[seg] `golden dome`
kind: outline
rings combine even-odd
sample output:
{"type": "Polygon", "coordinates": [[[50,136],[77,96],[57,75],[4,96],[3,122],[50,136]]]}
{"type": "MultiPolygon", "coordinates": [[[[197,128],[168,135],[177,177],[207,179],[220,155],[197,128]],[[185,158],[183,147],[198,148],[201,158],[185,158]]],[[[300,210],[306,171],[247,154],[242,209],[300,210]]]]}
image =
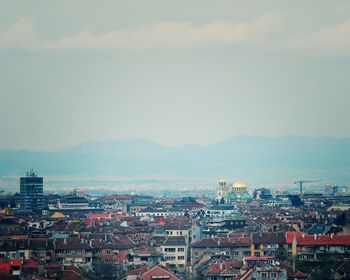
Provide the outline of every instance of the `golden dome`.
{"type": "Polygon", "coordinates": [[[236,181],[232,184],[232,188],[237,189],[246,189],[247,187],[246,183],[242,181],[236,181]]]}

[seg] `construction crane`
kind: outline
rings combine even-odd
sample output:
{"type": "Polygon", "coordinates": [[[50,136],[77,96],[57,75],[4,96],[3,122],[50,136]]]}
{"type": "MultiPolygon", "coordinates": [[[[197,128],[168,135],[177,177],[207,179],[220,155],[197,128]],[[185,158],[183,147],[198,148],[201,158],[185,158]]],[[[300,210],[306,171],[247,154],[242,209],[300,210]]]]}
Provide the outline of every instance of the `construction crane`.
{"type": "Polygon", "coordinates": [[[303,192],[303,184],[305,183],[320,182],[323,180],[298,180],[300,181],[295,181],[294,184],[299,184],[300,188],[300,193],[302,196],[303,192]]]}

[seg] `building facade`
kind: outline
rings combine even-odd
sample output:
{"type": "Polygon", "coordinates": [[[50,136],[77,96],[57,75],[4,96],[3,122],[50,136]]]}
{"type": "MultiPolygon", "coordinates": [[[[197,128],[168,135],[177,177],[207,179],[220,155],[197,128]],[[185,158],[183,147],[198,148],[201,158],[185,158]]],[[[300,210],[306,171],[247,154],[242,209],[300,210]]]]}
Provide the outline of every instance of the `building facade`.
{"type": "Polygon", "coordinates": [[[36,175],[33,171],[27,172],[26,176],[20,178],[20,185],[21,205],[21,209],[26,211],[41,212],[43,208],[43,178],[36,175]]]}

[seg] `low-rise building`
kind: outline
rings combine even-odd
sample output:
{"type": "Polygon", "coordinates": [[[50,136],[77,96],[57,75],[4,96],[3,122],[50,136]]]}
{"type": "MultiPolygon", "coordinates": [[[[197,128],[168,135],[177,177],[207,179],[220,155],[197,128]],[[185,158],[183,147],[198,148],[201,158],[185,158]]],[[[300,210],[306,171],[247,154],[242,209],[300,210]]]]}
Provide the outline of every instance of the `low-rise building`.
{"type": "Polygon", "coordinates": [[[163,245],[161,245],[161,250],[164,256],[165,264],[169,266],[169,268],[179,271],[184,271],[187,261],[187,256],[188,246],[186,242],[185,237],[181,236],[168,236],[165,240],[165,241],[163,245]]]}

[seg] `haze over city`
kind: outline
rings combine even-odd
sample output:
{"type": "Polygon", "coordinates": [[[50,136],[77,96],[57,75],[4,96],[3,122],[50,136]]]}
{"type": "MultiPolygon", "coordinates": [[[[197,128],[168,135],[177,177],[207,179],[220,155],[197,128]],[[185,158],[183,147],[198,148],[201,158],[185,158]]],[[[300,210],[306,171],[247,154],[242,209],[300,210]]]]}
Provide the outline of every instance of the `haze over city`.
{"type": "Polygon", "coordinates": [[[350,137],[348,122],[349,86],[350,6],[347,0],[331,4],[327,1],[248,1],[175,1],[102,1],[85,1],[1,1],[0,34],[0,126],[1,132],[0,147],[4,149],[22,149],[46,151],[68,148],[94,140],[131,139],[148,139],[166,146],[179,146],[189,144],[210,144],[241,135],[256,135],[274,137],[289,135],[300,136],[350,137]]]}

